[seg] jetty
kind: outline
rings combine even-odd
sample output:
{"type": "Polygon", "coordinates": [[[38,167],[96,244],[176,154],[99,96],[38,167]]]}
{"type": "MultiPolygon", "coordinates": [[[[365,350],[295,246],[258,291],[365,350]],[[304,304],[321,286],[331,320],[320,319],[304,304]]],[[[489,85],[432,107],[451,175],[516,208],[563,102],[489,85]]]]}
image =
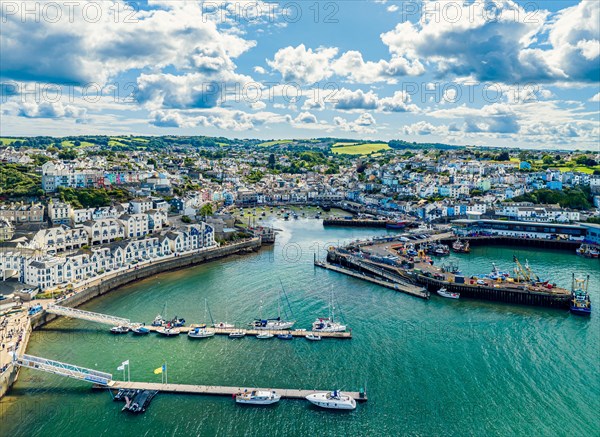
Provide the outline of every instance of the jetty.
{"type": "MultiPolygon", "coordinates": [[[[53,314],[95,322],[112,326],[124,326],[131,327],[143,325],[142,323],[132,321],[128,319],[87,311],[75,308],[59,306],[55,304],[49,304],[46,308],[47,312],[53,314]]],[[[304,329],[286,330],[266,330],[231,328],[221,328],[207,327],[197,324],[192,324],[188,326],[176,327],[182,333],[186,333],[196,328],[201,327],[216,335],[228,335],[233,332],[242,332],[249,336],[255,336],[265,332],[268,332],[274,335],[286,334],[290,334],[295,337],[305,337],[310,331],[304,329]]],[[[347,332],[318,332],[322,338],[352,339],[352,331],[347,332]]],[[[161,326],[144,325],[150,332],[156,332],[161,326]]]]}
{"type": "MultiPolygon", "coordinates": [[[[331,391],[332,390],[316,390],[296,389],[272,388],[260,388],[241,386],[236,387],[232,386],[217,386],[203,385],[183,384],[161,383],[138,382],[130,381],[110,381],[107,385],[95,384],[93,388],[102,389],[106,388],[118,390],[122,389],[137,390],[146,390],[157,391],[166,393],[189,394],[203,395],[226,396],[230,397],[238,393],[246,391],[276,391],[282,398],[295,399],[303,399],[307,396],[315,393],[331,391]]],[[[358,401],[367,401],[367,396],[366,392],[351,392],[343,391],[343,393],[358,401]]]]}
{"type": "MultiPolygon", "coordinates": [[[[72,364],[65,363],[50,359],[25,354],[19,357],[14,356],[12,364],[16,367],[24,367],[69,378],[92,383],[94,388],[116,390],[141,390],[146,391],[185,394],[231,396],[246,390],[250,391],[255,390],[275,391],[284,398],[297,399],[302,399],[311,394],[319,392],[326,392],[332,390],[311,390],[276,388],[258,388],[243,386],[219,386],[188,384],[158,383],[127,381],[115,381],[112,374],[72,364]]],[[[358,401],[367,401],[366,391],[352,392],[343,392],[358,401]]]]}

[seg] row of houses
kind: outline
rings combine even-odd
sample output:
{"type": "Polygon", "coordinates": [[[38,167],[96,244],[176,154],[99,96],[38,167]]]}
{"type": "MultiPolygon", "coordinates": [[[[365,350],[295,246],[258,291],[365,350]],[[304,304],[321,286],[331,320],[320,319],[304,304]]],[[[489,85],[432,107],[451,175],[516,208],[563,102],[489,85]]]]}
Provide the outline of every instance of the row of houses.
{"type": "Polygon", "coordinates": [[[64,256],[54,256],[50,254],[41,254],[29,245],[18,244],[12,247],[5,247],[0,252],[0,268],[3,280],[12,277],[25,284],[44,290],[64,284],[79,282],[110,271],[130,268],[141,262],[160,259],[176,254],[183,254],[217,246],[212,226],[205,223],[198,223],[185,226],[141,239],[116,241],[105,245],[80,250],[75,253],[64,256]]]}

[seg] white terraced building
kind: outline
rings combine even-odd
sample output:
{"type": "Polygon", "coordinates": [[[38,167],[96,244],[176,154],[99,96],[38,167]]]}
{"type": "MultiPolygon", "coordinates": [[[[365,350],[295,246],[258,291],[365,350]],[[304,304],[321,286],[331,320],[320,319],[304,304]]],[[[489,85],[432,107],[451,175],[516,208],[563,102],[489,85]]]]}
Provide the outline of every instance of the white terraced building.
{"type": "MultiPolygon", "coordinates": [[[[214,237],[214,229],[206,223],[188,225],[177,230],[172,230],[166,233],[142,239],[119,241],[64,256],[55,256],[43,253],[41,249],[13,248],[6,248],[0,251],[0,269],[3,278],[13,277],[24,283],[38,288],[42,291],[64,284],[79,282],[113,270],[130,267],[151,260],[158,260],[176,253],[188,253],[217,246],[214,237]]],[[[60,232],[51,234],[57,241],[66,237],[61,226],[60,232]]]]}

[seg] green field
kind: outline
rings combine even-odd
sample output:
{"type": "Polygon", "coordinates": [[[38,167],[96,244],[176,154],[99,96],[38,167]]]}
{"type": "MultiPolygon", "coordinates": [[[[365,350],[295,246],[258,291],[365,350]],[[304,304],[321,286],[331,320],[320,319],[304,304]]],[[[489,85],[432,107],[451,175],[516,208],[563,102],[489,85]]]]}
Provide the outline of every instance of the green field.
{"type": "Polygon", "coordinates": [[[258,146],[265,147],[267,147],[282,144],[290,143],[293,141],[289,139],[285,139],[283,140],[276,140],[259,143],[258,146]]]}
{"type": "Polygon", "coordinates": [[[566,166],[562,166],[560,167],[556,167],[562,172],[578,172],[588,174],[593,174],[594,170],[600,170],[600,166],[591,167],[583,166],[576,166],[570,167],[566,166]]]}
{"type": "Polygon", "coordinates": [[[18,141],[22,140],[18,138],[0,138],[0,143],[3,145],[9,145],[17,141],[18,141]]]}
{"type": "Polygon", "coordinates": [[[333,146],[331,151],[336,154],[363,155],[368,155],[368,154],[391,149],[387,143],[366,143],[362,144],[350,143],[337,143],[333,145],[333,146]]]}

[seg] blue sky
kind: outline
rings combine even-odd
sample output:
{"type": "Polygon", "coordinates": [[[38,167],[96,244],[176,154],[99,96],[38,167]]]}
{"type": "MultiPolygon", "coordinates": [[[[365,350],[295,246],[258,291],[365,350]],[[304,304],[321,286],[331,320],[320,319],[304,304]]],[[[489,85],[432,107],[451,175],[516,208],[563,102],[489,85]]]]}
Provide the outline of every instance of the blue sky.
{"type": "Polygon", "coordinates": [[[460,1],[422,1],[358,0],[335,2],[190,1],[156,0],[138,3],[110,2],[29,2],[26,11],[23,2],[1,1],[0,68],[2,99],[0,135],[149,134],[214,135],[231,137],[284,138],[337,137],[520,147],[600,150],[600,1],[517,2],[494,0],[460,1]]]}

